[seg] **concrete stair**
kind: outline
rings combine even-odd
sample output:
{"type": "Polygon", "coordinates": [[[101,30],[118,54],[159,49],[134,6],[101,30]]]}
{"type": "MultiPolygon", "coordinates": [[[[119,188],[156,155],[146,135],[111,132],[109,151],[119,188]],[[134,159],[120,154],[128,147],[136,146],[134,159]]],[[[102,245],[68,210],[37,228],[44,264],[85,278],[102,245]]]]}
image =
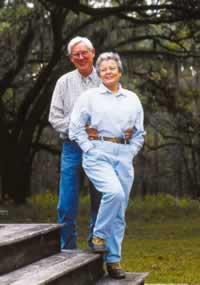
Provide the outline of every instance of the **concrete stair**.
{"type": "Polygon", "coordinates": [[[66,250],[60,251],[60,231],[61,225],[53,224],[0,224],[0,285],[41,285],[45,284],[56,285],[96,285],[115,284],[142,285],[144,284],[144,280],[148,274],[146,273],[127,273],[127,278],[123,280],[114,280],[105,275],[104,275],[102,255],[94,254],[88,251],[74,250],[66,250]]]}

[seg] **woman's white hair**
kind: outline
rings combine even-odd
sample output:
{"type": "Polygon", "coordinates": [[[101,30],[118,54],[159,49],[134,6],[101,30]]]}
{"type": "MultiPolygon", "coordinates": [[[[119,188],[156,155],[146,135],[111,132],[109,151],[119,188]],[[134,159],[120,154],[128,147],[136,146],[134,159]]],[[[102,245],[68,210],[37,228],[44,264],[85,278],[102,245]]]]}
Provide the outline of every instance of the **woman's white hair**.
{"type": "Polygon", "coordinates": [[[123,70],[122,63],[120,57],[118,53],[109,52],[105,52],[105,53],[100,54],[97,59],[96,64],[96,70],[99,76],[100,71],[99,69],[102,62],[102,61],[107,60],[114,60],[117,64],[120,72],[124,71],[123,70]]]}
{"type": "Polygon", "coordinates": [[[83,37],[78,36],[74,38],[69,42],[67,47],[68,55],[70,55],[72,51],[72,48],[76,45],[80,43],[84,43],[88,49],[92,49],[94,48],[92,43],[88,38],[84,37],[83,37]]]}

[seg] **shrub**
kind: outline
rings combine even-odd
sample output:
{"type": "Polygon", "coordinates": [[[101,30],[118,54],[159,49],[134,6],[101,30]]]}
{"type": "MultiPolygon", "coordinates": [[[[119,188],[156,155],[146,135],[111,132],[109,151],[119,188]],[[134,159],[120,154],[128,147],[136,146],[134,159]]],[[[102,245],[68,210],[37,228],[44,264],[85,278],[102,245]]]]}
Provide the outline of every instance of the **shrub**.
{"type": "Polygon", "coordinates": [[[127,212],[128,217],[136,216],[137,218],[148,221],[153,219],[154,220],[162,220],[166,218],[182,218],[188,214],[196,216],[200,214],[200,202],[196,200],[192,200],[187,198],[181,198],[179,199],[171,195],[162,193],[157,195],[147,195],[143,198],[139,197],[136,197],[130,200],[127,212]]]}

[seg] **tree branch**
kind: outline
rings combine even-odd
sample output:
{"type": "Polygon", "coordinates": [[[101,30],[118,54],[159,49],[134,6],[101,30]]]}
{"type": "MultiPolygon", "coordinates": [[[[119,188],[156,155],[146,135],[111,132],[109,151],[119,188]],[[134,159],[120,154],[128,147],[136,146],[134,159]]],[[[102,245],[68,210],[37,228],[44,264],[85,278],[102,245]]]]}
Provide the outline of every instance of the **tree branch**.
{"type": "Polygon", "coordinates": [[[35,35],[35,33],[37,30],[36,25],[31,22],[29,22],[29,25],[27,30],[26,33],[21,41],[19,46],[17,49],[17,54],[16,52],[17,57],[16,58],[16,62],[15,66],[13,66],[5,73],[3,77],[0,81],[0,91],[1,89],[0,95],[3,95],[5,91],[10,85],[11,83],[21,70],[24,66],[25,61],[29,53],[30,48],[35,35]]]}

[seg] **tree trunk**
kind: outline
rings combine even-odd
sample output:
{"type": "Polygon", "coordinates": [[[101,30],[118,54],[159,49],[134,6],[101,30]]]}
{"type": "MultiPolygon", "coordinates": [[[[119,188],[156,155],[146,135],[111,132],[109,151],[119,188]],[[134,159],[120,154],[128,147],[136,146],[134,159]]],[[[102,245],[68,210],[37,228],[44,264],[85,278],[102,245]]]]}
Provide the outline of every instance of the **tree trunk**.
{"type": "Polygon", "coordinates": [[[26,153],[20,150],[19,146],[17,144],[16,140],[13,140],[13,136],[3,136],[5,140],[1,140],[0,146],[1,152],[1,172],[2,180],[1,178],[2,188],[2,197],[3,201],[7,197],[14,200],[18,204],[25,202],[30,193],[31,169],[32,162],[31,159],[31,148],[27,149],[26,153]]]}

